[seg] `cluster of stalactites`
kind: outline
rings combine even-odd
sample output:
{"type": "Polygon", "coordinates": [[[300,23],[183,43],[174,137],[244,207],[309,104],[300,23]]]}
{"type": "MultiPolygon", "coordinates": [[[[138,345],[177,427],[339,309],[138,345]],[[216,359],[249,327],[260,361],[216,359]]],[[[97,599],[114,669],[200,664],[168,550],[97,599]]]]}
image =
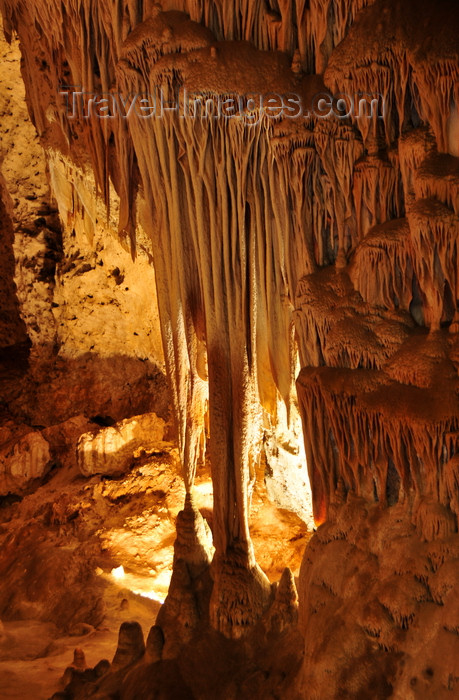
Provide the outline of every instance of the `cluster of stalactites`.
{"type": "Polygon", "coordinates": [[[297,384],[298,393],[307,432],[307,456],[313,479],[314,512],[316,520],[324,521],[330,504],[334,502],[338,485],[370,502],[376,501],[386,506],[409,498],[407,505],[415,510],[421,502],[439,503],[446,509],[457,514],[459,493],[457,480],[458,420],[454,405],[444,406],[442,396],[400,385],[389,380],[361,370],[356,373],[349,370],[321,368],[302,371],[297,384]],[[418,410],[416,404],[423,402],[425,410],[418,410]],[[394,403],[404,407],[394,412],[394,403]]]}
{"type": "Polygon", "coordinates": [[[313,0],[309,3],[305,0],[280,0],[275,3],[264,0],[238,0],[232,3],[218,3],[213,0],[163,0],[161,4],[163,11],[174,10],[184,11],[195,21],[201,23],[210,29],[218,39],[251,41],[258,49],[269,51],[283,51],[292,55],[297,49],[304,71],[322,73],[334,47],[340,43],[360,10],[370,4],[375,0],[313,0]]]}
{"type": "MultiPolygon", "coordinates": [[[[441,58],[429,64],[421,52],[415,53],[397,30],[394,41],[384,43],[364,38],[371,12],[362,15],[339,48],[334,52],[325,75],[325,83],[334,91],[383,95],[387,112],[385,120],[351,118],[361,137],[362,153],[348,160],[350,187],[332,180],[334,163],[323,146],[319,127],[313,131],[323,170],[330,180],[340,221],[346,203],[350,233],[344,257],[337,255],[335,268],[312,273],[301,279],[297,287],[295,319],[301,362],[304,369],[297,384],[300,401],[317,521],[325,519],[338,488],[387,505],[406,499],[421,535],[430,539],[457,531],[457,474],[458,426],[457,385],[458,357],[455,337],[458,327],[458,250],[459,168],[457,156],[457,59],[441,58]]],[[[381,18],[381,33],[392,27],[387,19],[395,5],[388,0],[381,18]]],[[[322,140],[328,150],[336,149],[336,138],[322,140]]]]}
{"type": "MultiPolygon", "coordinates": [[[[264,116],[253,125],[242,119],[184,119],[172,112],[159,120],[132,120],[130,127],[147,200],[156,203],[151,213],[151,236],[162,237],[160,247],[165,256],[155,261],[160,294],[166,351],[180,419],[182,445],[182,454],[185,465],[188,441],[196,443],[202,427],[197,420],[209,398],[210,409],[223,399],[214,377],[214,362],[235,368],[247,365],[249,382],[245,388],[253,416],[259,406],[274,413],[278,394],[289,404],[293,386],[294,350],[291,328],[291,311],[298,279],[348,251],[354,207],[346,173],[341,176],[339,166],[354,162],[362,153],[360,142],[348,124],[332,120],[317,128],[317,138],[313,133],[314,121],[270,120],[264,116]],[[347,227],[330,226],[335,208],[339,206],[348,220],[347,227]],[[173,263],[186,250],[187,265],[182,270],[173,263]],[[209,377],[209,396],[199,388],[201,379],[209,377]],[[197,365],[207,365],[204,378],[197,365]],[[194,359],[196,352],[202,355],[202,361],[194,359]],[[169,300],[177,298],[177,307],[169,300]]],[[[158,13],[134,31],[124,46],[116,77],[123,91],[144,91],[156,86],[173,95],[194,71],[201,53],[218,63],[220,50],[214,50],[202,28],[185,21],[179,23],[176,15],[158,13]],[[165,22],[170,30],[165,41],[165,22]]],[[[254,444],[260,437],[253,419],[247,446],[249,462],[254,462],[254,444]]],[[[209,91],[202,95],[203,102],[231,94],[222,85],[220,94],[209,91]]],[[[217,442],[216,416],[210,429],[217,442]]],[[[215,455],[213,462],[226,460],[223,455],[215,455]]],[[[188,449],[188,454],[197,455],[197,449],[188,449]]],[[[262,57],[253,49],[256,62],[262,57]]]]}
{"type": "Polygon", "coordinates": [[[93,170],[98,189],[109,210],[110,204],[110,179],[120,198],[119,230],[121,239],[135,255],[135,207],[137,180],[135,173],[135,157],[125,121],[119,118],[103,119],[82,117],[90,96],[116,91],[114,83],[115,69],[123,42],[132,30],[143,18],[143,3],[119,0],[88,1],[75,0],[65,3],[54,0],[50,2],[21,3],[16,0],[2,0],[1,7],[7,32],[16,31],[20,37],[24,66],[23,72],[29,109],[38,132],[44,143],[68,152],[79,165],[93,170]],[[72,115],[74,104],[73,92],[82,92],[84,96],[78,99],[80,105],[76,118],[72,115]]]}
{"type": "Polygon", "coordinates": [[[457,482],[458,423],[457,387],[458,357],[455,335],[457,331],[458,285],[458,158],[438,153],[432,133],[424,127],[406,132],[388,160],[372,154],[354,163],[355,232],[347,269],[328,268],[301,278],[297,288],[295,319],[303,368],[297,386],[303,420],[316,519],[322,522],[340,490],[389,506],[402,499],[412,511],[420,535],[431,539],[457,532],[458,491],[457,482]]]}
{"type": "MultiPolygon", "coordinates": [[[[427,38],[415,32],[422,24],[418,16],[419,10],[418,3],[411,0],[402,6],[394,0],[384,0],[376,3],[359,17],[347,34],[345,39],[334,52],[325,72],[325,81],[332,91],[354,96],[365,95],[375,97],[380,106],[384,105],[384,119],[370,121],[361,117],[357,109],[352,117],[366,144],[369,137],[379,134],[389,146],[411,125],[417,126],[421,121],[431,126],[439,151],[459,155],[457,138],[459,119],[458,113],[459,97],[459,67],[457,45],[443,45],[440,31],[426,48],[421,45],[427,38]]],[[[424,26],[428,26],[439,15],[434,6],[425,6],[422,11],[424,15],[424,26]]],[[[454,34],[454,29],[457,25],[455,15],[449,17],[445,14],[441,21],[451,21],[450,33],[454,34]]]]}

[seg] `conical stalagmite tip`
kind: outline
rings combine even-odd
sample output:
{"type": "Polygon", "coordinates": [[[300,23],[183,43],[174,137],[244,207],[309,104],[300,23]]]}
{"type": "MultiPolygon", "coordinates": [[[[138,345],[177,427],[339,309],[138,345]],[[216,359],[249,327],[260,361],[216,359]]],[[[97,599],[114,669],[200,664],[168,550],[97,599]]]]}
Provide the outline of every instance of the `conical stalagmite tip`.
{"type": "Polygon", "coordinates": [[[122,623],[119,630],[118,645],[112,664],[114,667],[124,667],[142,657],[145,652],[145,643],[142,628],[139,623],[134,621],[130,622],[127,621],[122,623]]]}
{"type": "Polygon", "coordinates": [[[177,536],[174,546],[174,572],[177,561],[182,560],[186,562],[191,567],[192,575],[195,576],[202,572],[209,564],[213,555],[212,537],[200,512],[195,505],[192,493],[187,493],[185,499],[184,508],[179,512],[176,522],[176,530],[177,536]]]}
{"type": "Polygon", "coordinates": [[[284,629],[289,626],[297,623],[298,617],[298,596],[294,577],[292,572],[289,567],[285,567],[275,593],[275,598],[265,618],[264,623],[267,629],[279,633],[284,629]]]}
{"type": "Polygon", "coordinates": [[[151,627],[151,628],[147,638],[146,647],[146,652],[150,658],[151,661],[154,662],[161,660],[164,643],[164,634],[162,629],[159,625],[155,625],[151,627]]]}
{"type": "Polygon", "coordinates": [[[80,648],[75,648],[73,662],[72,666],[77,669],[81,670],[85,670],[87,667],[87,665],[84,651],[80,648]]]}
{"type": "Polygon", "coordinates": [[[285,567],[282,573],[280,581],[280,584],[289,584],[289,586],[292,582],[294,585],[294,578],[293,573],[289,567],[285,567]]]}
{"type": "Polygon", "coordinates": [[[289,567],[286,567],[283,572],[281,577],[279,583],[276,596],[279,599],[288,599],[296,603],[298,598],[296,585],[293,573],[289,567]]]}

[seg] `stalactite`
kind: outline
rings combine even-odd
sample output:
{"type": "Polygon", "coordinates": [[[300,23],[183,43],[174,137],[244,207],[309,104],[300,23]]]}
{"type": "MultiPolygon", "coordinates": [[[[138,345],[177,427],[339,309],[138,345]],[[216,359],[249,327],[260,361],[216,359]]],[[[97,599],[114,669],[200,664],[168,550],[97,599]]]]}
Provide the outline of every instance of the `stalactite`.
{"type": "MultiPolygon", "coordinates": [[[[411,31],[413,15],[417,12],[417,4],[412,0],[400,6],[395,2],[386,2],[381,13],[381,2],[377,2],[359,17],[333,54],[325,75],[325,82],[335,92],[342,90],[351,95],[366,94],[383,96],[386,106],[386,115],[384,121],[385,135],[388,145],[401,133],[405,124],[412,120],[406,110],[407,100],[421,118],[432,126],[439,151],[448,152],[448,121],[456,93],[457,75],[457,48],[452,27],[444,40],[437,40],[426,52],[419,49],[425,39],[419,35],[419,29],[411,31]],[[378,26],[377,39],[373,30],[374,26],[378,26]]],[[[434,25],[439,17],[432,6],[426,10],[426,21],[434,25]]],[[[357,118],[356,122],[365,140],[368,121],[357,118]]]]}
{"type": "Polygon", "coordinates": [[[402,588],[400,585],[400,577],[394,576],[381,582],[377,589],[377,595],[378,599],[389,614],[397,626],[406,630],[412,625],[419,611],[419,602],[426,599],[426,590],[424,586],[413,577],[404,577],[404,584],[402,588]]]}
{"type": "Polygon", "coordinates": [[[371,5],[374,0],[327,0],[323,3],[319,0],[313,0],[310,4],[311,32],[316,56],[315,69],[317,73],[323,73],[333,50],[343,39],[359,11],[366,6],[371,5]]]}
{"type": "Polygon", "coordinates": [[[459,216],[459,166],[458,159],[445,154],[431,154],[426,157],[419,168],[414,179],[414,190],[417,198],[434,198],[454,210],[455,214],[459,216]]]}
{"type": "Polygon", "coordinates": [[[431,54],[428,60],[416,60],[416,55],[413,64],[413,78],[418,88],[420,108],[420,115],[424,121],[430,124],[436,139],[438,150],[445,153],[449,151],[448,122],[452,104],[456,95],[457,86],[459,79],[459,72],[456,56],[449,58],[439,58],[433,64],[431,54]]]}
{"type": "Polygon", "coordinates": [[[426,541],[431,541],[435,539],[444,539],[457,531],[457,525],[455,517],[448,507],[436,502],[423,499],[418,506],[416,514],[416,524],[419,535],[426,541]]]}
{"type": "MultiPolygon", "coordinates": [[[[31,112],[38,131],[45,143],[53,147],[60,141],[64,141],[76,163],[87,165],[88,155],[100,194],[109,208],[109,177],[117,172],[118,192],[122,202],[120,230],[122,236],[129,236],[133,248],[134,230],[133,220],[135,196],[134,157],[125,126],[117,120],[81,119],[71,119],[72,101],[70,96],[66,112],[59,102],[59,92],[69,86],[87,93],[86,106],[90,94],[108,94],[112,86],[120,42],[132,28],[130,23],[123,25],[124,11],[121,7],[115,22],[109,3],[85,3],[80,0],[64,5],[56,0],[49,3],[38,3],[28,6],[5,0],[3,9],[11,18],[22,38],[26,65],[25,75],[31,112]],[[41,63],[44,79],[41,83],[31,79],[35,72],[32,62],[37,54],[42,56],[41,63]],[[109,167],[107,156],[111,136],[115,139],[116,149],[110,153],[110,160],[117,159],[117,163],[109,167]],[[56,132],[55,121],[61,126],[62,134],[56,132]],[[48,33],[39,28],[51,27],[54,32],[48,33]]],[[[132,18],[138,15],[131,7],[132,18]]]]}
{"type": "MultiPolygon", "coordinates": [[[[314,141],[324,169],[327,174],[333,195],[329,214],[330,220],[334,221],[338,229],[331,234],[337,242],[333,241],[333,249],[336,250],[337,264],[341,266],[345,263],[347,254],[351,246],[356,245],[353,240],[355,228],[355,213],[353,195],[351,188],[352,176],[356,163],[363,154],[362,145],[356,137],[356,133],[349,124],[338,119],[329,119],[324,121],[319,121],[314,130],[314,141]]],[[[318,264],[323,265],[325,260],[323,255],[318,264]]],[[[360,202],[355,201],[356,207],[360,202]]],[[[315,210],[319,207],[316,203],[315,210]]]]}
{"type": "Polygon", "coordinates": [[[417,181],[419,168],[427,156],[432,154],[435,150],[435,144],[433,136],[427,127],[419,127],[419,128],[408,131],[400,137],[398,150],[399,154],[401,174],[403,182],[404,193],[406,202],[409,204],[415,195],[415,182],[417,181]]]}
{"type": "Polygon", "coordinates": [[[355,249],[350,270],[350,276],[355,288],[361,294],[362,298],[372,306],[379,306],[389,309],[401,308],[408,311],[412,299],[413,267],[411,258],[410,235],[410,228],[406,219],[394,219],[372,228],[355,249]]]}
{"type": "Polygon", "coordinates": [[[459,219],[452,211],[436,200],[432,199],[420,199],[410,207],[408,213],[413,251],[413,264],[425,298],[425,309],[424,314],[428,326],[433,330],[438,330],[442,321],[452,321],[459,299],[458,258],[458,241],[459,219]]]}
{"type": "Polygon", "coordinates": [[[447,404],[441,393],[432,396],[430,392],[419,393],[421,389],[392,384],[388,395],[387,386],[389,379],[368,371],[321,368],[301,371],[297,386],[304,422],[312,414],[317,422],[317,428],[307,433],[311,458],[308,464],[313,485],[317,480],[314,474],[318,474],[325,492],[316,489],[316,510],[320,511],[322,500],[328,505],[336,488],[338,475],[342,478],[346,488],[372,500],[374,479],[377,501],[386,501],[388,459],[392,460],[399,475],[404,492],[431,496],[434,500],[439,498],[437,476],[438,466],[445,463],[445,454],[449,455],[457,453],[457,416],[455,400],[452,396],[447,404]],[[398,406],[395,412],[391,401],[383,397],[398,394],[398,406]],[[421,485],[420,476],[421,469],[432,476],[421,485]],[[333,454],[333,469],[327,462],[333,454]],[[330,472],[335,475],[329,485],[330,472]]]}
{"type": "Polygon", "coordinates": [[[356,163],[354,174],[353,193],[356,210],[357,229],[359,238],[362,239],[372,227],[403,215],[403,201],[398,174],[389,161],[385,161],[376,156],[369,155],[356,163]]]}
{"type": "Polygon", "coordinates": [[[348,305],[347,300],[352,294],[352,287],[348,278],[344,273],[339,274],[330,268],[323,270],[316,274],[307,276],[301,279],[297,288],[295,318],[298,334],[300,359],[302,367],[313,366],[319,366],[324,363],[324,352],[327,336],[333,324],[353,315],[352,305],[348,305]]]}

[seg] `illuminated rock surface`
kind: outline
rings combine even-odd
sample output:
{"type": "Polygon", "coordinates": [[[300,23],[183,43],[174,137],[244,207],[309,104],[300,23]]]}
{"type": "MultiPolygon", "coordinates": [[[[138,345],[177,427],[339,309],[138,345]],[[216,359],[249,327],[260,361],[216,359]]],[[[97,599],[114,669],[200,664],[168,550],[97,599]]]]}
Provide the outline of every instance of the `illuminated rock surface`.
{"type": "Polygon", "coordinates": [[[2,48],[8,70],[2,80],[2,139],[8,133],[2,164],[2,286],[4,342],[2,419],[19,431],[12,458],[2,446],[1,474],[5,474],[4,569],[7,588],[0,605],[3,621],[28,618],[69,629],[70,624],[92,625],[100,633],[104,581],[130,580],[130,591],[145,590],[134,577],[154,579],[166,602],[142,629],[149,611],[132,610],[104,664],[77,654],[59,698],[265,698],[306,699],[455,697],[459,691],[458,606],[454,588],[459,572],[459,379],[459,140],[459,13],[454,1],[340,0],[286,2],[167,0],[163,2],[0,0],[7,38],[19,34],[26,102],[36,134],[20,100],[8,98],[16,48],[2,48]],[[236,95],[296,95],[308,110],[317,94],[379,95],[385,117],[268,114],[260,109],[232,118],[183,115],[167,109],[162,116],[105,119],[65,113],[63,91],[63,86],[80,86],[88,93],[153,94],[158,88],[169,101],[183,89],[216,103],[236,95]],[[298,577],[296,539],[308,539],[298,519],[268,506],[266,496],[307,520],[310,501],[298,426],[300,416],[317,531],[306,548],[298,577]],[[24,540],[49,561],[49,571],[33,559],[26,577],[8,557],[29,557],[27,546],[10,532],[12,517],[34,522],[24,540]],[[166,556],[155,509],[168,508],[178,532],[168,531],[166,556]],[[58,594],[58,572],[66,569],[73,602],[58,594]],[[81,474],[128,474],[113,480],[73,478],[81,474]],[[41,442],[20,464],[24,440],[41,442]],[[22,146],[26,130],[34,142],[26,163],[22,146]],[[60,538],[74,538],[74,565],[60,538]],[[139,415],[145,435],[127,435],[139,415]],[[28,480],[50,472],[38,490],[28,480]],[[41,488],[47,499],[56,503],[38,509],[41,488]],[[104,549],[120,560],[103,562],[104,549]],[[21,178],[25,167],[38,179],[21,178]],[[58,543],[44,539],[49,529],[58,543]]]}

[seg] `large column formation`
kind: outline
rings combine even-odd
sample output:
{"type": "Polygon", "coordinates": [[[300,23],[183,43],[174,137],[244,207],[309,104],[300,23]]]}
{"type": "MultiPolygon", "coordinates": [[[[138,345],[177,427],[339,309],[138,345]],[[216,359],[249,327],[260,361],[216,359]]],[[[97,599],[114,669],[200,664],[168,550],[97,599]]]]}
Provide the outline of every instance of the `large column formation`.
{"type": "Polygon", "coordinates": [[[207,399],[209,403],[210,435],[209,449],[214,488],[214,587],[211,604],[211,619],[217,628],[236,636],[259,617],[268,600],[270,587],[255,563],[248,526],[249,491],[261,429],[261,408],[276,415],[276,391],[290,406],[292,386],[291,300],[298,278],[297,259],[302,272],[312,272],[316,264],[311,234],[303,236],[302,221],[312,212],[308,184],[313,172],[312,152],[299,148],[292,153],[296,177],[292,178],[287,163],[292,139],[287,124],[279,129],[287,149],[270,149],[273,126],[260,108],[235,119],[196,113],[195,103],[184,104],[183,88],[189,95],[198,94],[203,112],[206,99],[216,102],[232,95],[261,95],[267,86],[259,82],[255,65],[273,77],[268,91],[279,95],[299,88],[308,98],[309,82],[296,82],[288,57],[261,53],[246,44],[216,43],[206,30],[175,12],[161,13],[154,9],[152,16],[136,28],[125,43],[118,68],[118,82],[125,94],[161,93],[169,107],[159,119],[130,119],[129,127],[138,160],[151,224],[148,230],[159,250],[155,264],[166,352],[177,405],[187,486],[191,488],[207,399]],[[294,202],[294,211],[289,216],[289,202],[294,202]],[[177,100],[178,109],[170,109],[173,100],[177,100]]]}

